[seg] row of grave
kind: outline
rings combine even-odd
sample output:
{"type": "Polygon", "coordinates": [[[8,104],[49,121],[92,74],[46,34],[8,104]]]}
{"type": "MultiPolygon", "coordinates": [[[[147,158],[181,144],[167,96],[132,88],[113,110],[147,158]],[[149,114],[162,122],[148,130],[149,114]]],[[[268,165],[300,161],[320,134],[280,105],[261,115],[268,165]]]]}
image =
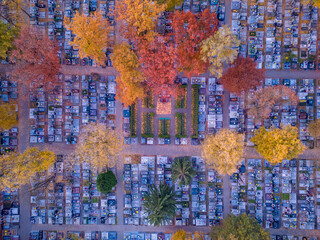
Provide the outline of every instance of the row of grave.
{"type": "Polygon", "coordinates": [[[31,90],[30,95],[30,110],[29,114],[30,132],[30,143],[57,142],[64,142],[68,144],[72,144],[76,143],[81,129],[81,125],[85,125],[91,122],[98,122],[103,123],[110,127],[115,128],[115,84],[115,76],[110,76],[106,77],[95,74],[91,75],[64,75],[60,74],[59,79],[61,84],[57,85],[54,89],[46,92],[44,87],[39,87],[31,90]]]}

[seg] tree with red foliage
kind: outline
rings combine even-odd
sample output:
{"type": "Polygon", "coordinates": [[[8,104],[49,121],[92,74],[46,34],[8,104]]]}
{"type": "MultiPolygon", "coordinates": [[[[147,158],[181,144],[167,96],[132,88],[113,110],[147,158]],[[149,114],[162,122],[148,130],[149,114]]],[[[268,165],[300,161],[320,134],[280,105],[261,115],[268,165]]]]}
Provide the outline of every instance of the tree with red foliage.
{"type": "Polygon", "coordinates": [[[14,42],[15,49],[11,51],[11,62],[16,63],[16,67],[14,71],[14,75],[16,75],[18,79],[22,80],[24,82],[29,83],[34,81],[36,86],[43,85],[49,87],[57,80],[57,76],[59,72],[60,66],[60,61],[57,55],[59,49],[56,43],[48,38],[48,36],[44,35],[38,30],[32,27],[23,27],[20,32],[20,36],[15,39],[14,42]]]}
{"type": "Polygon", "coordinates": [[[139,60],[141,64],[143,74],[145,78],[144,84],[146,88],[146,91],[151,91],[155,95],[172,95],[176,92],[178,85],[174,83],[175,78],[177,74],[175,67],[175,50],[172,43],[165,43],[163,38],[157,37],[154,42],[150,42],[143,40],[138,43],[138,54],[139,60]]]}
{"type": "Polygon", "coordinates": [[[195,14],[191,12],[177,11],[172,15],[172,24],[173,30],[174,40],[177,45],[176,53],[177,55],[177,67],[179,71],[184,71],[184,74],[189,77],[192,75],[198,75],[207,71],[209,64],[200,59],[200,43],[205,39],[213,35],[218,29],[218,21],[215,13],[210,13],[209,9],[207,9],[201,13],[195,14]]]}
{"type": "Polygon", "coordinates": [[[250,58],[245,58],[239,57],[234,61],[232,65],[230,65],[226,72],[222,77],[221,80],[226,90],[233,92],[239,95],[243,92],[246,93],[250,90],[260,86],[262,86],[263,82],[265,78],[265,71],[261,69],[256,68],[257,64],[250,58]]]}

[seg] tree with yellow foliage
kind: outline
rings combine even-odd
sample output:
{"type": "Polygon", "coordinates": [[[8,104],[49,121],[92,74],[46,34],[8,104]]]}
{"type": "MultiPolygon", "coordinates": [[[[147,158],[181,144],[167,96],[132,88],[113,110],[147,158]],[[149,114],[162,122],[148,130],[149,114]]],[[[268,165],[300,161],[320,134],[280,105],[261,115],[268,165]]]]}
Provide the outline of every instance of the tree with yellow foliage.
{"type": "Polygon", "coordinates": [[[125,37],[129,39],[136,39],[136,37],[142,37],[150,41],[154,40],[156,23],[157,19],[160,15],[166,8],[166,4],[160,5],[158,3],[151,0],[122,0],[117,3],[115,11],[116,21],[123,25],[121,28],[125,37]]]}
{"type": "Polygon", "coordinates": [[[219,174],[223,175],[228,174],[230,175],[236,171],[238,165],[242,160],[244,148],[244,143],[243,139],[244,139],[243,135],[239,134],[228,129],[222,129],[215,135],[211,135],[207,136],[202,146],[202,155],[205,159],[208,165],[215,169],[219,174]]]}
{"type": "Polygon", "coordinates": [[[201,59],[206,62],[210,63],[209,71],[213,74],[218,78],[222,77],[223,67],[223,63],[232,63],[237,58],[238,52],[238,47],[240,42],[237,38],[233,33],[231,29],[225,25],[218,30],[214,35],[202,41],[201,46],[201,59]]]}
{"type": "Polygon", "coordinates": [[[137,98],[143,99],[144,95],[144,91],[141,85],[144,79],[140,70],[140,64],[137,56],[134,52],[131,47],[128,43],[124,42],[115,46],[111,59],[113,63],[114,68],[119,72],[120,76],[116,78],[117,84],[117,94],[123,104],[127,105],[131,105],[136,102],[137,98]]]}
{"type": "Polygon", "coordinates": [[[10,24],[14,25],[15,26],[21,26],[21,24],[28,24],[29,22],[30,17],[31,17],[29,13],[27,12],[28,6],[27,2],[23,0],[4,0],[0,2],[0,17],[4,19],[10,24]]]}
{"type": "Polygon", "coordinates": [[[194,234],[185,232],[185,230],[181,229],[182,230],[178,230],[172,234],[171,239],[172,240],[200,240],[204,240],[204,234],[201,232],[196,231],[194,234]]]}
{"type": "Polygon", "coordinates": [[[64,24],[67,29],[72,31],[76,35],[73,41],[69,44],[79,49],[79,54],[81,58],[88,57],[94,59],[97,63],[101,65],[105,65],[106,56],[105,53],[106,48],[110,46],[109,31],[110,33],[110,25],[107,19],[104,19],[100,11],[96,11],[93,15],[87,16],[78,12],[75,15],[72,21],[72,23],[67,17],[64,24]]]}
{"type": "Polygon", "coordinates": [[[75,157],[79,158],[80,162],[90,161],[91,166],[96,167],[100,169],[107,167],[114,167],[116,163],[117,157],[122,149],[123,141],[122,137],[114,130],[107,128],[104,124],[98,123],[91,123],[82,128],[82,132],[79,137],[79,141],[76,148],[75,153],[75,157]]]}
{"type": "Polygon", "coordinates": [[[32,175],[36,173],[45,171],[49,169],[54,163],[56,158],[54,153],[48,150],[40,151],[39,148],[30,148],[21,153],[13,153],[9,155],[0,155],[0,186],[5,187],[14,188],[12,187],[19,188],[24,184],[28,184],[32,175]]]}
{"type": "Polygon", "coordinates": [[[18,28],[14,26],[4,22],[0,20],[0,59],[6,59],[8,51],[12,49],[13,47],[13,42],[18,33],[18,28]]]}
{"type": "Polygon", "coordinates": [[[17,105],[15,104],[1,104],[0,107],[0,129],[8,130],[9,129],[17,125],[18,123],[18,118],[17,105]]]}
{"type": "Polygon", "coordinates": [[[315,141],[315,145],[316,145],[316,141],[317,139],[320,135],[320,119],[316,119],[318,120],[313,121],[309,124],[307,129],[308,131],[310,136],[313,137],[314,141],[315,141]]]}
{"type": "Polygon", "coordinates": [[[183,4],[183,0],[157,0],[157,2],[161,5],[166,4],[166,11],[173,11],[175,10],[175,6],[181,6],[183,4]]]}
{"type": "Polygon", "coordinates": [[[258,153],[264,157],[268,161],[272,164],[280,163],[285,159],[291,160],[292,159],[298,157],[299,154],[302,154],[305,149],[305,147],[299,139],[297,128],[292,126],[288,126],[281,129],[277,128],[273,128],[269,130],[267,130],[263,127],[256,131],[254,136],[249,140],[256,145],[255,147],[258,153]]]}

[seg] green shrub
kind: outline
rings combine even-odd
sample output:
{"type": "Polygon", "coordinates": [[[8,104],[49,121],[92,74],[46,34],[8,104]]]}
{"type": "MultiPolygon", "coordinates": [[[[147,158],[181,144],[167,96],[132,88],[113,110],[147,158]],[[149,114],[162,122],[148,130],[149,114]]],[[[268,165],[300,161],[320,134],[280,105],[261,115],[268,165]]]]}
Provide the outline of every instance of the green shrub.
{"type": "Polygon", "coordinates": [[[113,187],[117,185],[117,181],[116,177],[112,171],[108,171],[106,172],[100,173],[97,178],[97,187],[98,191],[105,194],[109,193],[112,189],[113,187]]]}

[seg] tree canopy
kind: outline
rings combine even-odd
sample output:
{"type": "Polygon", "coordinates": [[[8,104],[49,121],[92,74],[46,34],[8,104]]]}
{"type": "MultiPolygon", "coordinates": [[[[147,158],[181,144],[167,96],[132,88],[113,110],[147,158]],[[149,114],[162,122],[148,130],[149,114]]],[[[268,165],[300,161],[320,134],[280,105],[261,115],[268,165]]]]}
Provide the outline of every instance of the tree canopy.
{"type": "Polygon", "coordinates": [[[79,49],[79,54],[81,58],[89,57],[95,60],[99,64],[104,66],[105,64],[106,56],[105,51],[110,45],[109,33],[110,31],[110,25],[108,20],[102,17],[101,11],[97,11],[92,15],[87,16],[78,12],[75,15],[71,23],[67,17],[65,23],[66,29],[71,30],[75,35],[74,39],[69,44],[79,49]]]}
{"type": "Polygon", "coordinates": [[[109,193],[112,189],[114,187],[117,185],[117,181],[116,177],[112,171],[109,171],[105,172],[98,174],[97,181],[97,188],[100,192],[105,194],[109,193]]]}
{"type": "Polygon", "coordinates": [[[242,160],[244,146],[243,135],[239,134],[228,129],[222,129],[215,135],[210,135],[206,137],[202,146],[202,155],[205,159],[209,166],[215,169],[219,174],[223,175],[227,174],[231,175],[232,173],[236,172],[238,163],[239,165],[242,160]]]}
{"type": "Polygon", "coordinates": [[[28,24],[28,22],[31,16],[30,17],[29,13],[25,10],[28,9],[28,4],[26,1],[22,0],[4,0],[0,2],[0,17],[6,20],[10,25],[19,26],[23,25],[24,24],[28,24]]]}
{"type": "Polygon", "coordinates": [[[169,43],[165,43],[163,39],[157,36],[153,42],[141,41],[139,45],[138,52],[139,60],[142,67],[142,71],[145,78],[145,83],[146,91],[150,91],[152,94],[157,95],[161,94],[170,95],[175,94],[177,89],[178,85],[173,82],[176,76],[175,63],[175,51],[173,45],[169,43]]]}
{"type": "Polygon", "coordinates": [[[201,46],[201,58],[204,62],[208,62],[210,64],[209,71],[213,74],[218,78],[222,77],[223,68],[223,63],[233,63],[237,57],[238,53],[238,47],[240,42],[227,25],[222,26],[214,35],[209,37],[202,41],[201,46]]]}
{"type": "Polygon", "coordinates": [[[190,160],[186,157],[184,158],[180,157],[175,159],[172,165],[172,178],[173,182],[178,182],[180,186],[184,185],[188,185],[191,184],[192,180],[196,173],[195,169],[193,168],[190,160]]]}
{"type": "Polygon", "coordinates": [[[107,128],[104,124],[98,123],[91,123],[82,128],[82,132],[79,137],[79,141],[76,147],[75,156],[79,158],[80,161],[89,161],[91,165],[100,169],[106,167],[113,167],[116,163],[117,157],[122,149],[123,140],[121,136],[114,130],[107,128]]]}
{"type": "Polygon", "coordinates": [[[157,0],[158,4],[161,5],[165,4],[166,6],[166,11],[173,11],[175,10],[175,6],[181,6],[183,4],[183,0],[157,0]]]}
{"type": "Polygon", "coordinates": [[[247,93],[248,91],[257,87],[262,86],[263,82],[265,78],[265,71],[261,69],[257,69],[257,64],[249,57],[245,58],[239,57],[232,63],[226,71],[221,78],[222,83],[226,90],[236,93],[239,96],[243,92],[247,93]]]}
{"type": "Polygon", "coordinates": [[[261,120],[265,119],[269,117],[273,107],[276,104],[280,106],[284,104],[288,104],[294,106],[298,104],[299,99],[295,92],[288,87],[281,85],[276,86],[268,86],[259,90],[255,91],[248,95],[248,114],[252,116],[256,120],[261,120]]]}
{"type": "Polygon", "coordinates": [[[59,72],[60,66],[60,60],[57,55],[58,49],[56,42],[49,39],[48,36],[44,35],[36,28],[27,26],[22,28],[18,37],[14,39],[14,44],[15,48],[10,52],[10,60],[16,64],[15,71],[14,69],[13,75],[16,75],[17,79],[29,83],[34,81],[38,85],[44,85],[48,87],[53,83],[57,81],[57,76],[59,72]]]}
{"type": "Polygon", "coordinates": [[[255,219],[250,217],[246,213],[238,216],[233,215],[229,215],[223,220],[223,224],[220,226],[216,226],[212,227],[212,230],[210,235],[213,240],[251,240],[269,240],[269,233],[265,230],[262,227],[255,219]]]}
{"type": "Polygon", "coordinates": [[[201,13],[195,14],[191,12],[185,12],[175,11],[172,17],[172,25],[174,33],[174,40],[177,44],[176,48],[177,60],[177,68],[179,71],[183,71],[185,75],[189,77],[194,74],[197,75],[203,73],[207,71],[209,65],[205,60],[201,59],[200,52],[200,45],[202,41],[208,38],[213,36],[216,32],[218,28],[218,21],[215,13],[210,13],[209,9],[207,9],[201,13]]]}
{"type": "Polygon", "coordinates": [[[269,130],[267,130],[263,127],[256,131],[254,136],[249,140],[256,145],[255,147],[258,153],[262,155],[266,160],[273,164],[281,163],[285,159],[291,160],[291,159],[295,158],[300,154],[302,154],[305,149],[305,147],[299,139],[298,131],[296,127],[288,126],[281,129],[277,128],[273,128],[269,130]]]}
{"type": "Polygon", "coordinates": [[[317,119],[308,124],[308,131],[311,137],[312,137],[316,140],[320,135],[320,119],[317,119]]]}
{"type": "Polygon", "coordinates": [[[159,226],[164,224],[175,216],[176,204],[175,195],[172,188],[165,184],[161,183],[158,188],[154,185],[150,188],[148,194],[144,194],[145,201],[143,202],[143,206],[148,215],[147,220],[148,218],[149,223],[155,226],[159,226]]]}
{"type": "Polygon", "coordinates": [[[140,69],[141,67],[139,60],[132,48],[128,43],[124,42],[115,46],[111,59],[116,70],[119,72],[120,76],[116,78],[117,84],[117,95],[120,99],[123,104],[127,105],[131,105],[136,102],[137,98],[143,99],[144,95],[144,90],[142,87],[142,83],[144,79],[140,69]]]}
{"type": "Polygon", "coordinates": [[[117,3],[115,11],[116,20],[122,25],[121,30],[126,38],[133,40],[138,37],[143,38],[149,41],[153,41],[155,33],[156,20],[165,9],[166,8],[166,4],[160,5],[156,2],[149,0],[134,0],[136,1],[128,0],[122,0],[117,3]]]}
{"type": "Polygon", "coordinates": [[[0,20],[0,47],[1,45],[0,52],[0,59],[6,59],[8,51],[12,49],[13,47],[13,42],[18,32],[18,28],[14,26],[4,22],[0,20]]]}
{"type": "Polygon", "coordinates": [[[54,153],[48,150],[40,151],[39,148],[30,148],[21,153],[13,153],[9,155],[0,155],[0,186],[12,188],[14,187],[19,188],[23,185],[30,183],[30,179],[32,175],[38,172],[42,172],[49,169],[54,163],[56,158],[54,153]]]}
{"type": "Polygon", "coordinates": [[[17,105],[15,104],[1,104],[0,107],[0,129],[8,130],[18,124],[18,116],[17,105]]]}
{"type": "Polygon", "coordinates": [[[185,232],[186,231],[182,229],[174,232],[171,237],[171,240],[204,240],[204,234],[201,232],[199,232],[197,231],[192,234],[193,233],[189,233],[185,232]]]}

